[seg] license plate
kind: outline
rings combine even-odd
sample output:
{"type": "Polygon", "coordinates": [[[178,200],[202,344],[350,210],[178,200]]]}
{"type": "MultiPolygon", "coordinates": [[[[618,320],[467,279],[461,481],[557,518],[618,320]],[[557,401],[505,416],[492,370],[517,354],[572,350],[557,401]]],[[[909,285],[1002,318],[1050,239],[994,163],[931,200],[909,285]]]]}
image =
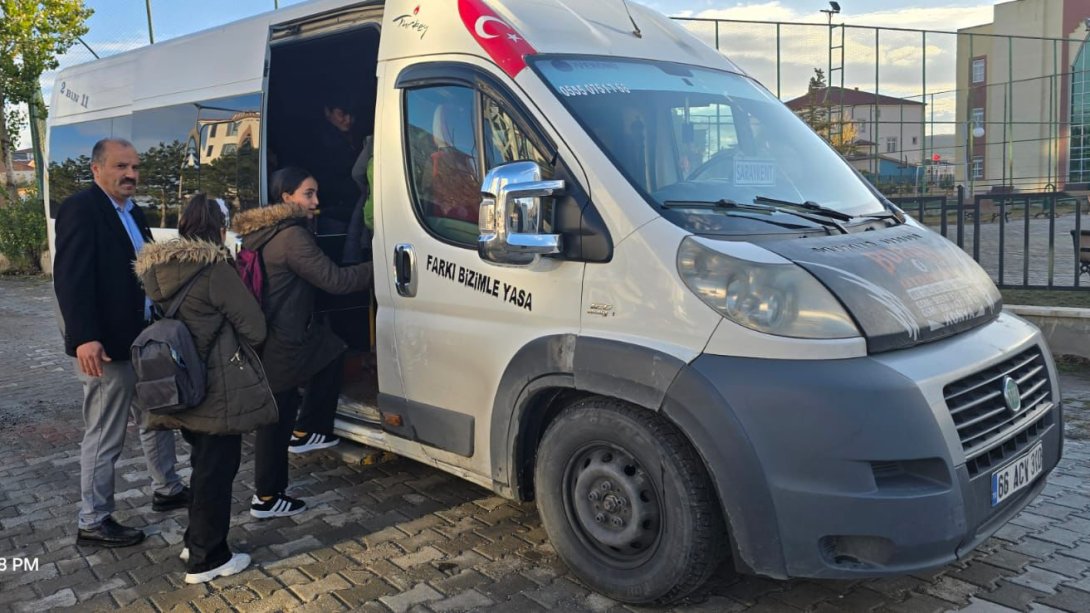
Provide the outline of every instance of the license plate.
{"type": "Polygon", "coordinates": [[[1043,445],[1039,443],[1029,451],[992,474],[992,506],[996,505],[1031,483],[1043,470],[1043,445]]]}

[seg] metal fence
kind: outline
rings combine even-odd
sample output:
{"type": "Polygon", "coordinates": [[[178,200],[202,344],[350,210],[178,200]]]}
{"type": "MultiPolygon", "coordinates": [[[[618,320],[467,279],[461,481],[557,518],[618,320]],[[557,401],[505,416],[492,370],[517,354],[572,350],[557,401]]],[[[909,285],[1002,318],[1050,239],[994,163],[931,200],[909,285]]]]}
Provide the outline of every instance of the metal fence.
{"type": "Polygon", "coordinates": [[[817,97],[835,123],[850,124],[859,144],[844,157],[891,199],[973,255],[1001,287],[1079,288],[1081,274],[1090,274],[1090,251],[1079,250],[1084,214],[1090,211],[1090,57],[1082,58],[1083,39],[1056,37],[995,35],[981,27],[952,32],[847,25],[677,18],[686,28],[723,53],[789,105],[808,95],[815,68],[824,72],[826,86],[817,97]]]}
{"type": "MultiPolygon", "coordinates": [[[[787,103],[808,93],[815,68],[823,70],[827,87],[820,98],[841,130],[850,125],[857,141],[845,157],[883,192],[968,250],[1005,286],[1078,287],[1082,266],[1069,232],[1082,230],[1081,214],[1089,209],[1086,198],[1090,175],[1090,57],[1083,63],[1081,38],[994,35],[980,27],[951,32],[835,24],[767,22],[678,17],[677,21],[711,46],[718,49],[787,103]],[[1036,211],[1044,201],[1050,202],[1048,216],[1036,211]],[[1001,217],[991,212],[997,207],[1005,212],[1001,217]]],[[[143,3],[90,2],[97,12],[91,21],[86,46],[76,46],[62,60],[62,66],[86,61],[183,34],[169,12],[179,7],[168,0],[147,0],[143,3]]],[[[214,0],[189,0],[183,8],[187,13],[205,15],[201,27],[210,27],[298,0],[240,0],[227,4],[214,0]]]]}

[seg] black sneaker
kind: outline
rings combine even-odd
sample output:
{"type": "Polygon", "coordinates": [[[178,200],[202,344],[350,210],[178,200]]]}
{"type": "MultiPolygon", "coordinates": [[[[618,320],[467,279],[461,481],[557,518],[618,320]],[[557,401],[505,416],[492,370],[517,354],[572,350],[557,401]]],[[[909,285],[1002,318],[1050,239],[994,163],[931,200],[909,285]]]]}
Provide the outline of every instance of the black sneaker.
{"type": "Polygon", "coordinates": [[[253,517],[261,519],[292,516],[301,513],[306,509],[306,505],[305,501],[287,496],[281,493],[264,502],[259,496],[254,495],[252,499],[250,513],[253,517]]]}
{"type": "Polygon", "coordinates": [[[145,535],[141,530],[120,525],[111,516],[107,516],[97,528],[89,529],[79,528],[76,544],[83,546],[118,547],[124,547],[138,544],[144,540],[145,535]]]}
{"type": "Polygon", "coordinates": [[[339,438],[331,435],[327,435],[316,433],[310,433],[300,437],[297,436],[293,433],[289,442],[288,450],[293,453],[300,454],[321,449],[329,448],[335,446],[339,443],[339,438]]]}
{"type": "Polygon", "coordinates": [[[163,495],[156,493],[153,494],[152,505],[152,510],[156,512],[165,512],[188,507],[191,497],[189,486],[184,486],[178,493],[171,495],[163,495]]]}

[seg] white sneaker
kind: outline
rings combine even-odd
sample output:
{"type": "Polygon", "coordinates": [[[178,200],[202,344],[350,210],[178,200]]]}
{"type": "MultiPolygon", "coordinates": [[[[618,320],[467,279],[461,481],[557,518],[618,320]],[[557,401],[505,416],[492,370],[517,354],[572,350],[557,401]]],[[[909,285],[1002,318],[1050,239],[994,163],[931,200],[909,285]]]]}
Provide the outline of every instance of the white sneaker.
{"type": "Polygon", "coordinates": [[[188,547],[184,547],[182,551],[181,551],[179,555],[179,559],[184,562],[188,562],[190,556],[190,552],[188,547]]]}
{"type": "Polygon", "coordinates": [[[247,568],[251,563],[251,558],[248,554],[242,553],[234,553],[230,559],[225,563],[218,567],[202,573],[186,573],[184,581],[188,584],[196,584],[208,582],[216,578],[228,576],[236,574],[247,568]]]}
{"type": "Polygon", "coordinates": [[[306,505],[305,501],[287,496],[281,493],[267,501],[263,501],[260,497],[255,494],[252,499],[250,513],[255,518],[262,519],[293,516],[302,512],[306,509],[306,505]]]}
{"type": "Polygon", "coordinates": [[[295,454],[300,454],[321,449],[329,448],[335,446],[339,443],[339,438],[335,436],[316,433],[310,433],[300,437],[296,436],[293,432],[289,441],[288,451],[295,454]]]}

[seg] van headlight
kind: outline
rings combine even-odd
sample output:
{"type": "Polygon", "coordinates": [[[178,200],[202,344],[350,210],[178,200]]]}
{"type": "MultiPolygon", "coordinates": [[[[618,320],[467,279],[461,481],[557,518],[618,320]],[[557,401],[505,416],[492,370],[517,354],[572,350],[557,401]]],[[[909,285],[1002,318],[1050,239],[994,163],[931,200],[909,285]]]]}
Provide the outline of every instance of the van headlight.
{"type": "Polygon", "coordinates": [[[677,261],[679,273],[685,284],[706,303],[731,321],[760,332],[789,337],[816,339],[851,338],[861,336],[852,319],[832,294],[808,272],[791,263],[775,264],[738,259],[703,245],[691,237],[687,237],[680,246],[677,261]]]}

